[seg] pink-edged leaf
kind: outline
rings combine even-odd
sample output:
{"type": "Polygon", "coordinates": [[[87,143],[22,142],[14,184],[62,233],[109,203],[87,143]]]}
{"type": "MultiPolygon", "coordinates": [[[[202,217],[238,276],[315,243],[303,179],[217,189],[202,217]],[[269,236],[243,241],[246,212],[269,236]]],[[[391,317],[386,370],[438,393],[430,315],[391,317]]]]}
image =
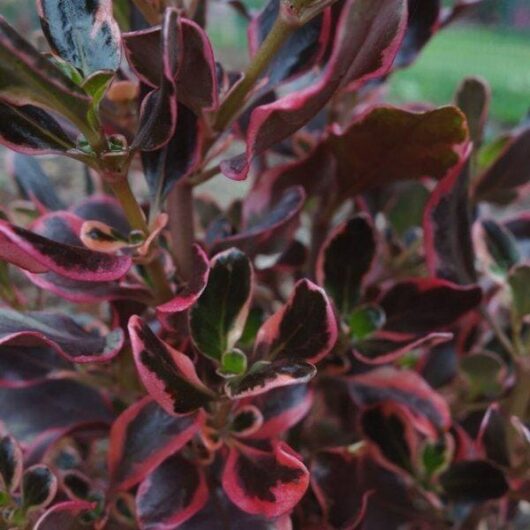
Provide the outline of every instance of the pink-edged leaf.
{"type": "Polygon", "coordinates": [[[247,134],[247,148],[245,154],[221,164],[221,169],[226,176],[238,180],[245,179],[252,159],[298,130],[310,121],[325,105],[337,90],[347,84],[355,82],[357,87],[369,80],[382,75],[389,69],[397,52],[403,36],[406,24],[406,2],[402,0],[348,0],[345,4],[339,20],[331,55],[318,81],[302,91],[292,93],[271,104],[258,107],[252,113],[247,134]]]}
{"type": "Polygon", "coordinates": [[[23,469],[23,455],[22,450],[16,440],[11,436],[6,435],[0,438],[0,487],[3,492],[12,492],[18,487],[21,480],[23,469]]]}
{"type": "Polygon", "coordinates": [[[507,419],[503,415],[498,403],[492,403],[488,408],[482,420],[477,438],[477,446],[489,460],[497,464],[508,468],[510,464],[507,433],[510,426],[507,419]]]}
{"type": "Polygon", "coordinates": [[[177,453],[167,459],[152,472],[140,485],[136,499],[137,514],[141,527],[153,530],[162,530],[179,527],[183,523],[192,517],[204,506],[208,499],[208,488],[203,469],[177,453]]]}
{"type": "Polygon", "coordinates": [[[248,400],[242,401],[250,403],[260,411],[263,421],[259,429],[250,436],[255,439],[269,439],[277,437],[286,432],[300,421],[308,413],[313,401],[313,393],[307,384],[299,384],[297,385],[291,385],[271,390],[265,394],[258,395],[248,400]]]}
{"type": "Polygon", "coordinates": [[[401,477],[380,466],[373,458],[368,449],[365,447],[352,452],[347,448],[332,449],[319,452],[313,460],[311,468],[311,484],[323,513],[327,525],[321,527],[332,530],[353,530],[359,528],[398,528],[414,519],[419,513],[408,492],[408,488],[401,477]]]}
{"type": "Polygon", "coordinates": [[[530,127],[526,127],[514,134],[494,163],[479,177],[474,187],[473,193],[476,200],[505,204],[513,200],[517,195],[519,188],[530,182],[530,127]]]}
{"type": "Polygon", "coordinates": [[[286,190],[273,206],[247,219],[239,233],[213,241],[211,245],[214,252],[233,247],[237,247],[248,255],[253,256],[257,254],[270,254],[277,253],[285,249],[291,241],[294,233],[298,227],[300,214],[305,202],[305,193],[302,187],[298,186],[286,190]]]}
{"type": "Polygon", "coordinates": [[[56,111],[75,122],[81,120],[86,120],[86,116],[89,109],[90,100],[83,90],[67,77],[63,72],[40,53],[28,42],[24,39],[6,22],[4,18],[0,16],[0,97],[8,100],[11,104],[22,105],[33,104],[56,111]]]}
{"type": "Polygon", "coordinates": [[[55,52],[64,60],[77,68],[87,76],[97,71],[108,70],[114,71],[118,69],[121,57],[120,40],[120,31],[117,23],[112,16],[112,0],[97,0],[90,2],[83,0],[38,0],[37,4],[41,25],[45,36],[55,52]]]}
{"type": "MultiPolygon", "coordinates": [[[[47,112],[33,105],[13,105],[0,100],[0,143],[17,152],[30,155],[40,155],[52,153],[63,154],[68,153],[74,157],[75,139],[63,129],[56,119],[47,112]]],[[[81,158],[82,153],[78,152],[78,158],[81,158]]]]}
{"type": "Polygon", "coordinates": [[[317,263],[317,279],[320,284],[334,301],[337,308],[343,316],[347,316],[360,300],[363,279],[371,268],[376,250],[376,243],[374,230],[370,221],[366,216],[357,216],[339,226],[331,233],[321,249],[317,263]]]}
{"type": "Polygon", "coordinates": [[[415,278],[397,283],[382,295],[378,302],[385,312],[386,316],[384,331],[415,334],[433,331],[445,328],[455,322],[461,317],[478,306],[482,298],[482,292],[480,288],[475,286],[460,286],[444,280],[423,278],[415,278]]]}
{"type": "Polygon", "coordinates": [[[180,16],[175,8],[168,8],[165,12],[160,34],[160,54],[153,57],[161,57],[160,76],[157,87],[146,94],[142,101],[139,120],[139,127],[132,144],[130,148],[151,151],[159,149],[168,143],[175,131],[177,119],[177,106],[175,77],[179,70],[183,56],[183,39],[180,16]]]}
{"type": "Polygon", "coordinates": [[[219,362],[222,355],[230,350],[241,336],[248,314],[253,284],[253,273],[251,265],[248,259],[241,251],[232,248],[214,256],[210,264],[210,271],[206,287],[190,312],[190,323],[191,337],[196,348],[203,354],[219,362]]]}
{"type": "Polygon", "coordinates": [[[129,489],[143,479],[170,455],[182,448],[196,433],[201,423],[201,416],[196,414],[179,417],[166,413],[157,403],[147,396],[127,409],[114,421],[110,435],[110,447],[108,455],[108,464],[113,490],[124,490],[129,489]]]}
{"type": "Polygon", "coordinates": [[[36,523],[34,530],[81,530],[86,529],[86,525],[81,519],[82,515],[90,511],[96,507],[96,503],[92,503],[84,501],[65,501],[54,505],[41,516],[36,523]]]}
{"type": "Polygon", "coordinates": [[[276,518],[270,518],[256,515],[252,515],[241,510],[232,502],[228,498],[221,488],[211,488],[207,504],[191,518],[179,526],[179,530],[226,530],[227,526],[232,530],[292,530],[291,518],[287,515],[276,518]]]}
{"type": "Polygon", "coordinates": [[[390,106],[381,106],[370,109],[358,117],[344,131],[337,128],[331,132],[326,143],[336,159],[339,201],[377,186],[404,180],[419,179],[426,176],[438,179],[442,178],[460,159],[461,146],[467,139],[467,127],[464,114],[454,106],[448,106],[424,112],[414,112],[390,106]]]}
{"type": "Polygon", "coordinates": [[[250,404],[240,405],[234,413],[233,417],[230,423],[230,430],[233,435],[238,438],[248,438],[257,432],[261,427],[263,423],[263,417],[259,409],[255,406],[250,404]]]}
{"type": "Polygon", "coordinates": [[[162,201],[177,182],[191,174],[199,162],[203,141],[204,131],[196,115],[187,107],[180,103],[178,107],[176,127],[174,133],[166,145],[160,149],[142,152],[142,161],[152,200],[156,202],[162,201]]]}
{"type": "Polygon", "coordinates": [[[273,389],[307,382],[316,375],[316,368],[311,364],[307,362],[288,359],[282,359],[271,362],[264,361],[256,363],[245,375],[230,379],[225,385],[225,393],[232,399],[240,399],[265,393],[273,389]]]}
{"type": "Polygon", "coordinates": [[[22,506],[24,510],[31,510],[45,507],[54,499],[58,486],[58,480],[48,467],[44,465],[35,465],[25,470],[21,480],[22,506]]]}
{"type": "Polygon", "coordinates": [[[5,425],[6,429],[22,442],[29,441],[49,429],[69,428],[87,422],[102,422],[108,425],[112,420],[112,414],[108,403],[99,392],[94,389],[69,379],[57,379],[22,388],[0,388],[0,420],[5,425]]]}
{"type": "Polygon", "coordinates": [[[74,371],[73,365],[62,356],[57,353],[53,348],[38,346],[10,346],[5,344],[0,346],[0,387],[19,387],[31,385],[41,382],[48,378],[56,376],[62,372],[74,371]]]}
{"type": "Polygon", "coordinates": [[[129,331],[137,370],[144,385],[155,401],[169,414],[173,415],[186,414],[198,410],[216,397],[202,382],[198,377],[191,359],[184,354],[175,350],[155,335],[146,323],[139,316],[132,316],[129,322],[129,331]]]}
{"type": "MultiPolygon", "coordinates": [[[[182,59],[178,73],[174,78],[177,89],[177,99],[198,114],[203,108],[214,110],[218,104],[217,78],[213,51],[207,35],[202,28],[189,19],[182,19],[181,24],[183,51],[182,59]]],[[[151,59],[160,56],[160,27],[141,31],[126,33],[122,35],[126,53],[129,63],[138,77],[150,87],[155,88],[159,86],[161,76],[160,65],[151,59]]]]}
{"type": "Polygon", "coordinates": [[[338,334],[336,321],[333,311],[324,291],[308,280],[300,280],[296,285],[287,303],[283,306],[265,322],[258,332],[255,346],[254,357],[260,360],[283,360],[317,362],[325,356],[335,344],[338,334]]]}
{"type": "MultiPolygon", "coordinates": [[[[119,232],[126,234],[130,232],[131,228],[127,220],[120,204],[115,198],[108,195],[101,195],[97,194],[86,198],[78,202],[70,209],[71,213],[84,220],[91,221],[99,221],[107,224],[119,232]]],[[[53,233],[53,232],[40,234],[52,238],[60,238],[60,236],[53,233]]],[[[40,225],[44,230],[46,228],[40,225]]]]}
{"type": "Polygon", "coordinates": [[[16,153],[8,159],[8,170],[15,182],[23,197],[32,201],[42,213],[48,210],[59,210],[64,209],[64,204],[55,191],[54,186],[47,174],[42,170],[41,166],[34,157],[16,153]]]}
{"type": "Polygon", "coordinates": [[[448,173],[437,185],[426,205],[423,218],[424,244],[427,265],[431,275],[464,284],[476,283],[475,259],[471,231],[472,218],[469,203],[469,172],[468,157],[472,149],[469,149],[466,157],[453,167],[448,173]]]}
{"type": "Polygon", "coordinates": [[[230,448],[222,477],[223,488],[230,500],[245,512],[262,515],[268,517],[277,517],[291,511],[304,495],[309,484],[309,473],[297,454],[283,442],[274,442],[270,451],[266,451],[238,443],[230,448]]]}
{"type": "Polygon", "coordinates": [[[423,432],[435,434],[440,429],[448,429],[451,423],[451,417],[446,401],[427,384],[417,373],[410,371],[403,371],[388,367],[374,369],[366,374],[354,376],[348,379],[348,388],[353,401],[360,407],[368,407],[390,401],[409,408],[416,418],[416,427],[423,432]]]}
{"type": "Polygon", "coordinates": [[[132,263],[130,258],[125,256],[111,256],[107,254],[92,251],[85,248],[55,242],[36,233],[0,220],[0,258],[31,272],[35,273],[54,272],[69,279],[88,281],[109,281],[121,278],[129,269],[132,263]]]}
{"type": "Polygon", "coordinates": [[[429,349],[449,341],[453,338],[453,334],[445,332],[433,332],[413,338],[390,332],[381,330],[376,332],[368,338],[360,341],[356,341],[353,345],[353,352],[356,358],[367,364],[377,365],[389,363],[397,361],[406,354],[418,349],[429,349]]]}
{"type": "Polygon", "coordinates": [[[113,358],[120,350],[124,342],[124,335],[123,330],[117,328],[103,335],[96,330],[88,331],[72,318],[63,314],[48,312],[27,312],[23,313],[7,308],[0,308],[0,345],[16,345],[29,346],[34,345],[50,347],[60,355],[70,361],[79,363],[98,362],[105,362],[113,358]]]}
{"type": "MultiPolygon", "coordinates": [[[[321,59],[329,39],[331,16],[330,9],[326,9],[322,14],[314,18],[293,33],[279,51],[278,51],[265,74],[270,85],[275,85],[285,80],[301,74],[310,69],[321,59]]],[[[270,0],[261,12],[251,20],[248,29],[249,45],[252,55],[256,53],[270,31],[280,12],[280,0],[270,0]]]]}
{"type": "Polygon", "coordinates": [[[196,244],[193,247],[193,275],[189,282],[179,287],[176,296],[164,304],[157,306],[157,311],[163,314],[181,312],[187,310],[196,302],[204,290],[207,284],[209,276],[210,268],[209,262],[207,256],[200,246],[196,244]]]}

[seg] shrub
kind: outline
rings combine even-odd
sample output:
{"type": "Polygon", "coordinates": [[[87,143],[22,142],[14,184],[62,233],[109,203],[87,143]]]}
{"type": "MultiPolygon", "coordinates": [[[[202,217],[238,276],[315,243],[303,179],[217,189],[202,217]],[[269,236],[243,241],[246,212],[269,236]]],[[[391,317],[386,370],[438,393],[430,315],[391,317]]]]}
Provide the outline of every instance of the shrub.
{"type": "Polygon", "coordinates": [[[481,79],[464,79],[452,105],[436,109],[426,104],[397,108],[384,103],[385,81],[392,71],[410,64],[434,32],[453,20],[473,2],[460,2],[442,12],[438,0],[270,0],[259,14],[249,14],[242,2],[229,3],[249,20],[250,65],[242,76],[217,63],[205,29],[209,2],[177,2],[179,9],[148,0],[116,1],[113,12],[110,0],[38,0],[38,13],[52,54],[43,54],[0,18],[0,142],[14,151],[7,164],[23,200],[5,203],[0,221],[0,485],[0,528],[48,530],[70,529],[237,530],[431,528],[499,528],[523,516],[519,509],[528,496],[530,368],[529,364],[530,220],[519,199],[530,178],[530,130],[525,126],[490,142],[483,139],[490,93],[481,79]],[[63,155],[85,164],[85,181],[71,184],[71,205],[34,155],[63,155]],[[253,177],[248,193],[225,208],[198,187],[221,174],[235,181],[253,177]]]}

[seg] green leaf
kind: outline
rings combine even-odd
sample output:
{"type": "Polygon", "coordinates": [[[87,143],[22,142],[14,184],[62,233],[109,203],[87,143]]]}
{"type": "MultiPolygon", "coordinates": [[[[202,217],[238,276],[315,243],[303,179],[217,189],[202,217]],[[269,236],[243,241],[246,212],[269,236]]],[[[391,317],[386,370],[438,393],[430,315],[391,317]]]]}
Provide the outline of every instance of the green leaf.
{"type": "Polygon", "coordinates": [[[353,340],[359,341],[367,338],[384,325],[386,319],[385,314],[382,308],[376,305],[366,305],[358,308],[351,314],[349,321],[350,331],[350,335],[353,340]]]}
{"type": "Polygon", "coordinates": [[[247,357],[241,350],[235,349],[231,351],[224,353],[221,360],[221,372],[224,374],[239,375],[245,373],[247,366],[247,357]]]}
{"type": "Polygon", "coordinates": [[[517,319],[521,319],[525,316],[530,314],[530,265],[521,265],[514,268],[509,274],[508,281],[512,295],[512,309],[517,319]]]}
{"type": "Polygon", "coordinates": [[[202,354],[215,360],[220,361],[224,353],[230,351],[242,334],[249,310],[253,275],[251,265],[247,257],[240,251],[236,249],[230,249],[217,255],[213,258],[207,286],[190,313],[190,326],[193,343],[202,354]]]}

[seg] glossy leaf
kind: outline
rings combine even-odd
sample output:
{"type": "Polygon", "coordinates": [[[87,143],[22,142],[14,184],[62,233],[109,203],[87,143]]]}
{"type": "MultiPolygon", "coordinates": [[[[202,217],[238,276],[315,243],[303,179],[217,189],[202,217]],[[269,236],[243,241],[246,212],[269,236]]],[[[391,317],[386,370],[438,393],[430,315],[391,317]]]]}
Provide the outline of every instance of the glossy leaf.
{"type": "Polygon", "coordinates": [[[146,397],[128,408],[117,418],[112,427],[110,436],[109,469],[112,480],[112,486],[114,490],[125,490],[130,488],[141,481],[170,455],[182,448],[196,433],[200,425],[200,418],[197,414],[180,417],[176,417],[167,413],[152,399],[146,397]]]}
{"type": "Polygon", "coordinates": [[[190,518],[202,508],[208,499],[208,489],[203,469],[178,454],[174,454],[167,459],[159,466],[141,483],[136,500],[139,521],[143,528],[149,528],[154,530],[170,528],[175,528],[190,518]]]}
{"type": "Polygon", "coordinates": [[[254,357],[260,360],[277,360],[317,362],[325,356],[332,348],[337,338],[337,324],[330,304],[323,290],[308,280],[302,280],[297,283],[287,303],[283,306],[263,324],[258,333],[255,346],[254,357]]]}
{"type": "Polygon", "coordinates": [[[50,347],[67,360],[82,363],[107,361],[116,355],[124,344],[124,332],[118,328],[102,336],[98,331],[87,331],[72,318],[58,313],[44,312],[28,312],[23,313],[7,308],[0,308],[0,345],[8,344],[19,345],[34,345],[50,347]]]}
{"type": "Polygon", "coordinates": [[[7,435],[0,438],[0,487],[2,491],[13,492],[18,486],[22,477],[23,467],[23,456],[21,448],[13,437],[7,435]]]}
{"type": "Polygon", "coordinates": [[[22,506],[24,510],[40,508],[44,507],[50,503],[54,497],[57,491],[57,479],[48,467],[44,465],[37,465],[29,468],[25,471],[22,477],[21,489],[22,493],[22,506]]]}
{"type": "Polygon", "coordinates": [[[247,144],[246,153],[221,164],[221,169],[226,176],[238,180],[246,178],[251,161],[273,145],[286,138],[305,125],[323,108],[337,90],[349,83],[359,86],[371,79],[381,76],[390,68],[403,36],[406,23],[406,3],[402,0],[348,0],[345,4],[339,19],[331,54],[326,66],[317,81],[306,89],[289,94],[273,103],[253,109],[247,134],[247,144]]]}
{"type": "Polygon", "coordinates": [[[116,71],[120,64],[120,33],[119,28],[112,15],[112,0],[98,0],[91,2],[83,0],[38,0],[37,5],[43,31],[48,41],[56,53],[63,59],[80,70],[86,76],[101,70],[107,70],[116,71]]]}
{"type": "Polygon", "coordinates": [[[173,415],[186,414],[201,408],[216,396],[201,382],[196,373],[194,365],[190,358],[174,349],[157,337],[145,322],[139,316],[132,316],[128,325],[137,370],[144,385],[155,401],[169,414],[173,415]]]}
{"type": "Polygon", "coordinates": [[[230,500],[241,509],[249,513],[263,515],[267,517],[276,517],[287,513],[297,504],[304,494],[309,484],[309,473],[297,455],[283,442],[274,442],[271,451],[264,451],[241,444],[230,448],[228,458],[223,472],[222,481],[223,487],[230,500]]]}
{"type": "Polygon", "coordinates": [[[190,327],[192,340],[196,348],[203,354],[217,361],[221,359],[222,354],[230,350],[241,336],[248,313],[252,289],[253,273],[249,260],[243,253],[236,249],[229,249],[215,256],[210,263],[210,272],[207,285],[197,302],[193,307],[190,313],[190,327]]]}
{"type": "Polygon", "coordinates": [[[321,249],[317,264],[317,279],[319,283],[333,299],[337,308],[344,317],[348,315],[358,302],[361,294],[362,283],[364,278],[372,266],[376,250],[376,242],[373,228],[367,217],[357,216],[342,224],[332,232],[321,249]]]}

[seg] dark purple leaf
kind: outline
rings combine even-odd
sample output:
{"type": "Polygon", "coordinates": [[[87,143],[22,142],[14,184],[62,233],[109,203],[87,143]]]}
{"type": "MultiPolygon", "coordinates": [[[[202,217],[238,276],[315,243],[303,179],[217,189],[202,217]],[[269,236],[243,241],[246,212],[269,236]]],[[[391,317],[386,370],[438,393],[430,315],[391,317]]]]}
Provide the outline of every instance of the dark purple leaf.
{"type": "Polygon", "coordinates": [[[107,70],[116,71],[120,64],[121,53],[120,44],[120,31],[117,23],[112,16],[112,0],[93,0],[89,2],[85,0],[37,0],[37,6],[43,31],[54,51],[64,60],[77,68],[86,76],[101,70],[107,70]]]}
{"type": "Polygon", "coordinates": [[[132,316],[129,322],[129,332],[137,369],[143,383],[151,396],[168,414],[175,415],[186,414],[199,409],[216,397],[202,382],[198,377],[191,359],[184,354],[175,350],[156,336],[146,323],[139,316],[132,316]]]}
{"type": "Polygon", "coordinates": [[[502,275],[506,275],[510,269],[520,261],[520,255],[517,246],[516,240],[510,231],[506,228],[492,219],[482,219],[480,223],[480,228],[478,231],[480,235],[477,239],[481,242],[477,247],[477,252],[480,256],[482,262],[488,265],[493,272],[502,275]]]}
{"type": "Polygon", "coordinates": [[[198,414],[177,417],[168,414],[154,401],[147,397],[127,408],[117,419],[112,426],[110,437],[110,447],[108,457],[108,464],[113,490],[124,490],[129,489],[143,479],[170,455],[182,448],[196,433],[200,426],[201,418],[198,414]]]}
{"type": "Polygon", "coordinates": [[[13,492],[18,486],[22,477],[23,467],[23,454],[21,448],[13,437],[7,435],[0,438],[0,487],[3,492],[13,492]]]}
{"type": "Polygon", "coordinates": [[[482,143],[484,130],[488,116],[491,97],[491,89],[485,80],[475,77],[468,77],[462,82],[457,91],[455,99],[456,105],[463,111],[466,116],[469,130],[470,139],[473,143],[475,149],[478,149],[482,143]]]}
{"type": "Polygon", "coordinates": [[[202,508],[208,499],[208,490],[203,469],[178,454],[174,454],[157,467],[140,485],[136,499],[138,518],[143,528],[161,529],[166,528],[175,528],[189,519],[202,508]]]}
{"type": "Polygon", "coordinates": [[[66,501],[54,505],[42,515],[36,523],[34,530],[86,530],[86,524],[80,520],[84,513],[95,508],[95,503],[91,503],[83,501],[66,501]]]}
{"type": "Polygon", "coordinates": [[[290,512],[303,496],[309,484],[309,472],[296,454],[284,442],[274,442],[271,451],[264,451],[239,443],[230,448],[228,458],[223,472],[222,481],[223,488],[232,502],[245,512],[270,517],[276,517],[290,512]]]}
{"type": "Polygon", "coordinates": [[[51,502],[57,491],[57,479],[48,467],[44,465],[36,465],[27,469],[22,476],[21,490],[22,494],[22,506],[24,510],[43,508],[51,502]]]}

